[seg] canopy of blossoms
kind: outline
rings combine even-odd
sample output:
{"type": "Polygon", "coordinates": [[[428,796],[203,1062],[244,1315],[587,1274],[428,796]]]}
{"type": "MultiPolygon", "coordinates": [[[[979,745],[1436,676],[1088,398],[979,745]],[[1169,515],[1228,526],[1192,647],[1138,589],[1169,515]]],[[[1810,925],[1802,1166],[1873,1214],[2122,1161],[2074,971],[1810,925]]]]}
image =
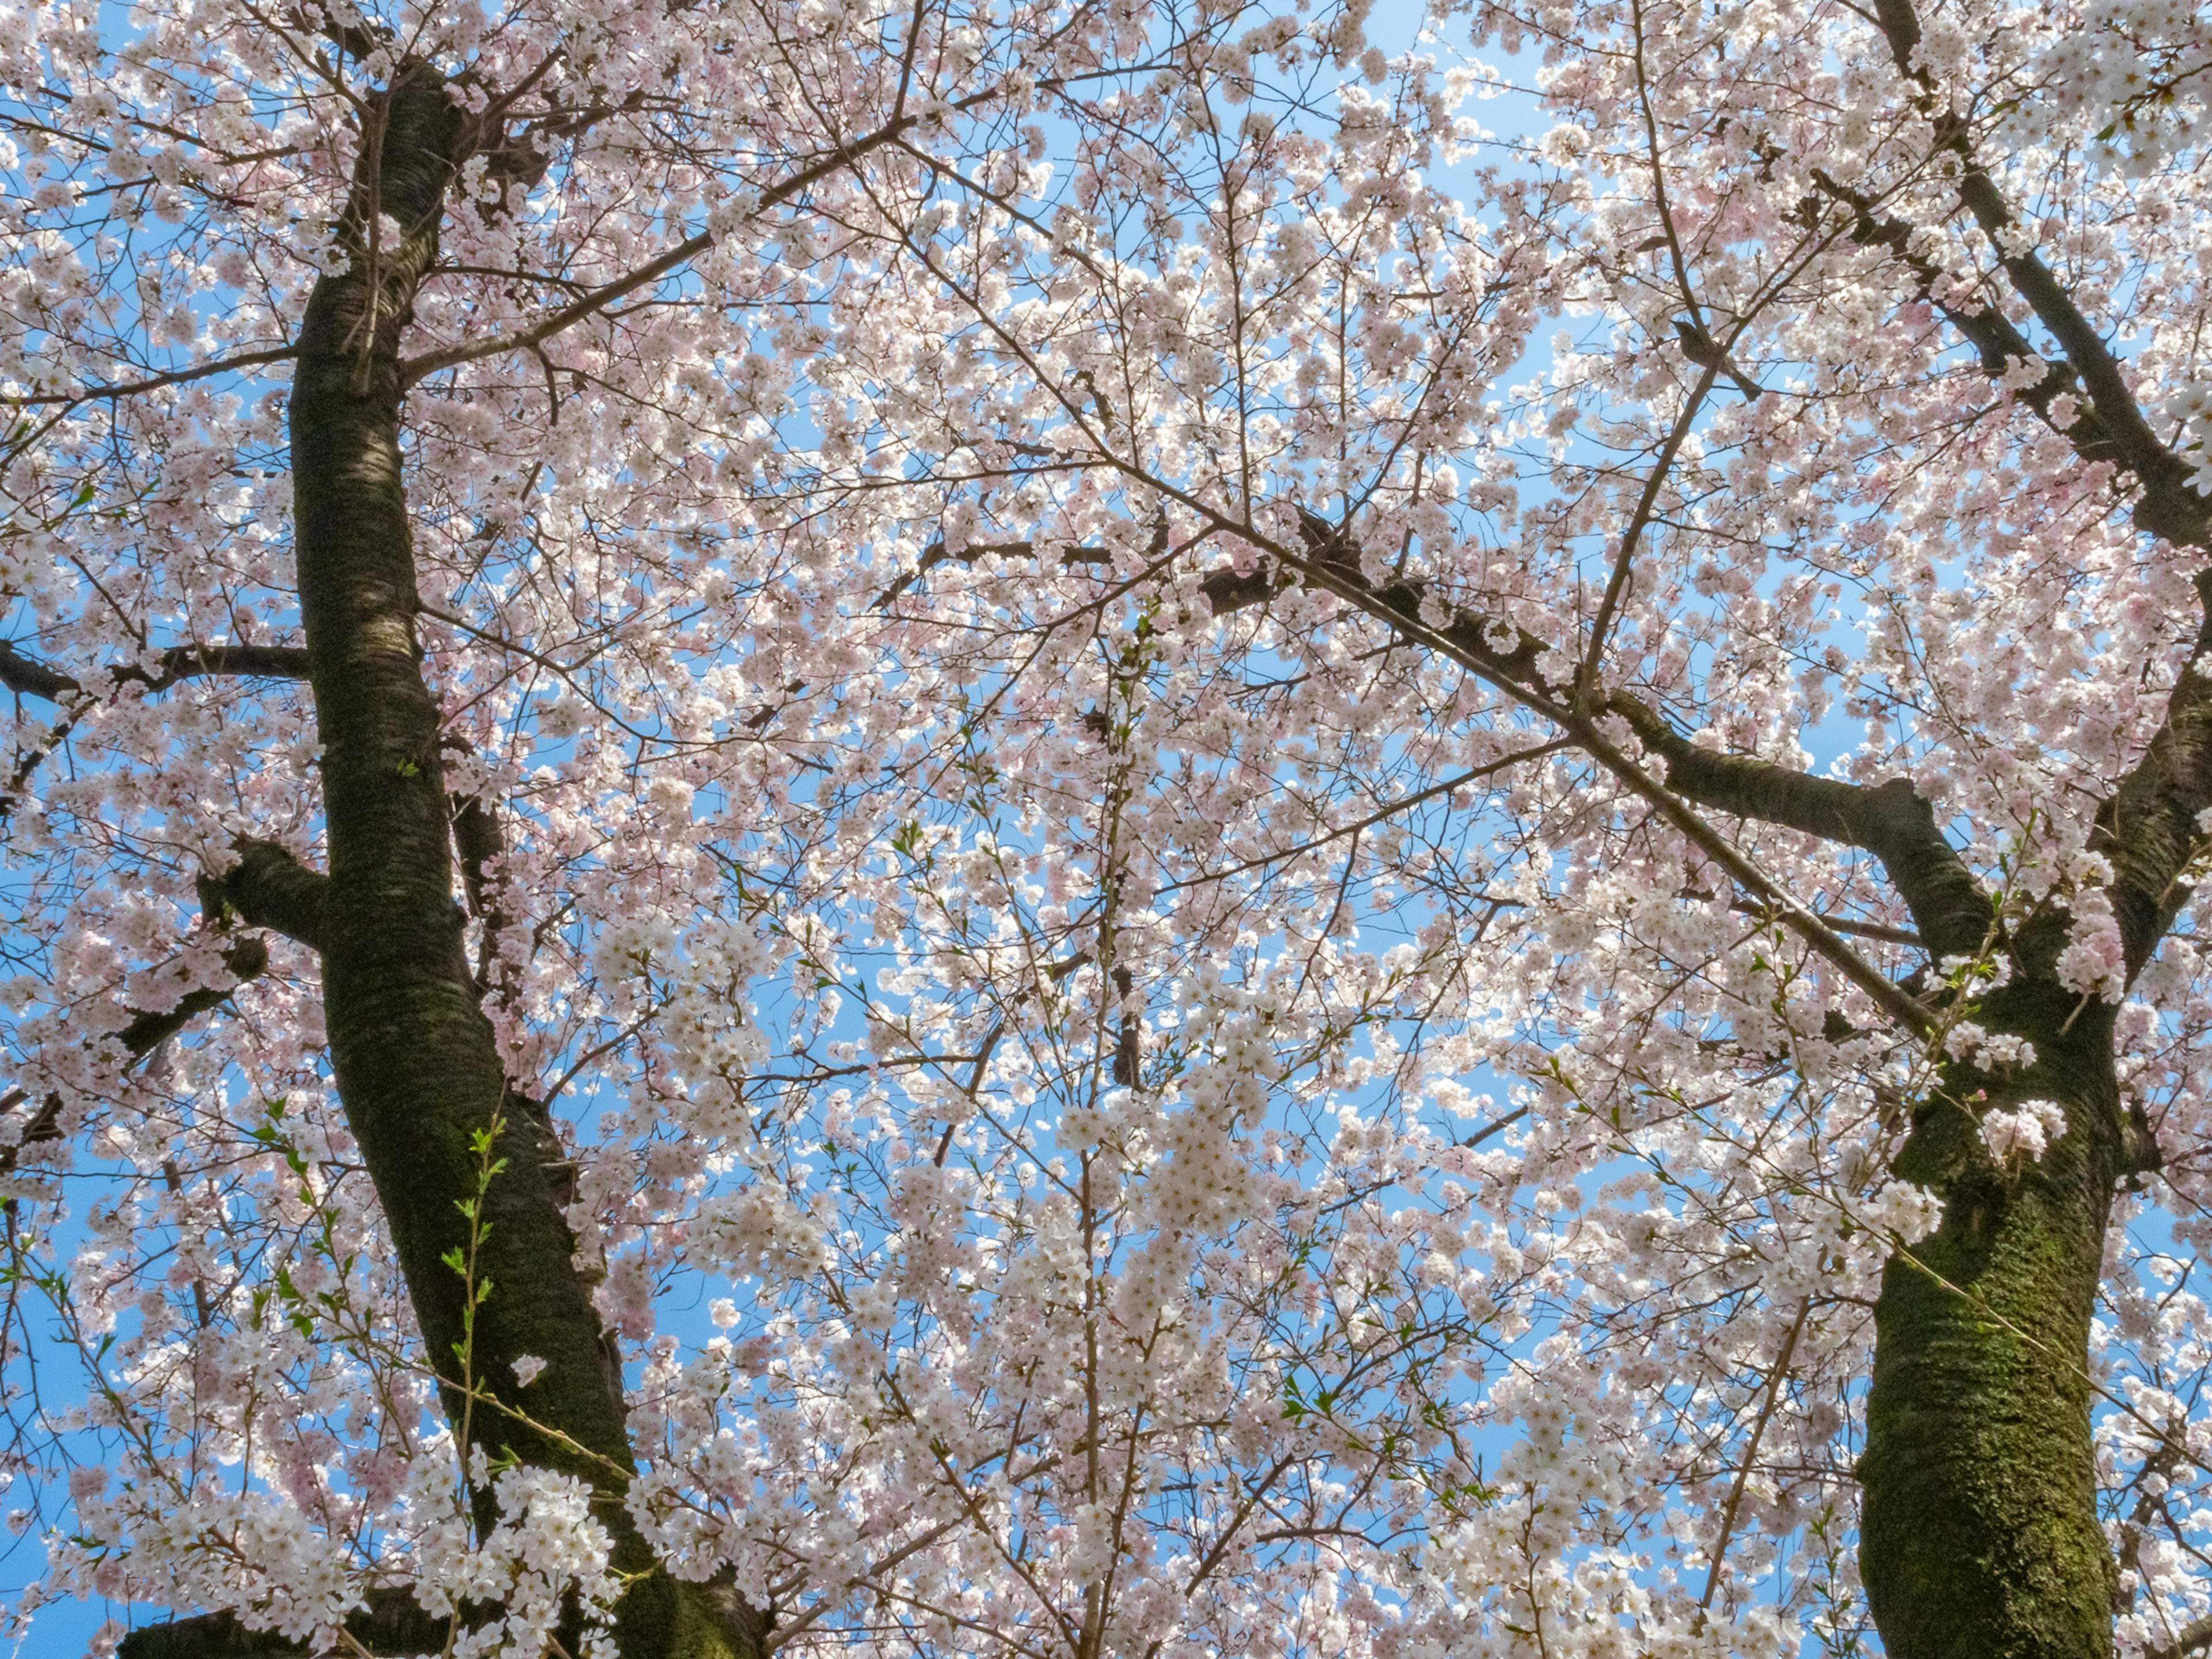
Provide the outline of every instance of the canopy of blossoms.
{"type": "Polygon", "coordinates": [[[73,1],[0,15],[0,684],[7,686],[4,1462],[21,1621],[147,1659],[276,1653],[1209,1659],[1856,1654],[2182,1655],[2212,1644],[2204,975],[2194,939],[2212,820],[2212,352],[2200,129],[2212,20],[2175,3],[1779,0],[1296,7],[1219,0],[139,4],[73,1]]]}

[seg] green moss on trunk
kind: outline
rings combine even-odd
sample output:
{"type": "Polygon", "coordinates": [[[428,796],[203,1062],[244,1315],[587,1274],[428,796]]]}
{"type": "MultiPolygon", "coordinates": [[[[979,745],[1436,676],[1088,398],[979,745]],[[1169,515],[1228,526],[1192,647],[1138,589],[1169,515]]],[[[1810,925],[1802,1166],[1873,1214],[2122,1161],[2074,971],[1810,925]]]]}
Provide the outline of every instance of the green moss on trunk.
{"type": "Polygon", "coordinates": [[[1984,1023],[2035,1039],[2041,1060],[2029,1073],[2002,1086],[2013,1098],[2054,1098],[2067,1109],[2069,1132],[2036,1165],[1999,1170],[1979,1146],[1973,1091],[1996,1082],[1957,1067],[1920,1116],[1899,1173],[1934,1185],[1947,1200],[1940,1231],[1888,1266],[1876,1311],[1877,1351],[1869,1404],[1860,1559],[1870,1604],[1891,1659],[2109,1659],[2116,1571],[2096,1510],[2086,1357],[2122,1131],[2108,1010],[2092,1006],[2061,1036],[2075,1001],[2046,981],[2014,986],[1990,1000],[1984,1023]]]}

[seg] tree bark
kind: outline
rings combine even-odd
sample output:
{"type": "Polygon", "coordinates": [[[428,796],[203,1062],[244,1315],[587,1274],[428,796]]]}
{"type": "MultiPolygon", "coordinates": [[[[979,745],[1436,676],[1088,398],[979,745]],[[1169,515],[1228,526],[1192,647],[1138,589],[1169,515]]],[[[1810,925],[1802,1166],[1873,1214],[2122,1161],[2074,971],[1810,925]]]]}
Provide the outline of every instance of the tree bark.
{"type": "Polygon", "coordinates": [[[1939,1230],[1888,1262],[1875,1312],[1876,1354],[1869,1397],[1860,1551],[1869,1605],[1891,1659],[2098,1659],[2110,1655],[2117,1569],[2097,1513],[2087,1354],[2115,1179],[2127,1165],[2127,1131],[2114,1071],[2112,1010],[2039,976],[2017,981],[1989,996],[1977,1014],[1985,1028],[2026,1036],[2037,1044],[2038,1064],[2005,1080],[1954,1066],[1919,1109],[1896,1173],[1930,1186],[1946,1202],[1939,1230]],[[2066,1110],[2068,1130],[2039,1160],[2012,1171],[1997,1168],[1978,1137],[1983,1111],[2030,1097],[2054,1100],[2066,1110]]]}
{"type": "MultiPolygon", "coordinates": [[[[2067,994],[2051,970],[2067,926],[2062,912],[2027,926],[2009,950],[2015,979],[1988,1000],[1982,1024],[2035,1041],[2040,1062],[2015,1093],[2058,1101],[2069,1127],[2041,1162],[2012,1180],[1993,1169],[1959,1104],[1976,1079],[1954,1072],[1918,1121],[1897,1168],[1942,1194],[1946,1215],[1938,1233],[1887,1267],[1876,1311],[1877,1354],[1869,1401],[1861,1546],[1863,1582],[1887,1650],[1897,1659],[1979,1655],[2102,1659],[2110,1655],[2117,1567],[2096,1514],[2087,1347],[2115,1179],[2156,1161],[2148,1132],[2124,1113],[2116,1082],[2111,1006],[2067,994]]],[[[2114,463],[2135,477],[2136,526],[2200,555],[2212,548],[2212,506],[2192,488],[2188,465],[2155,434],[2104,333],[2030,246],[2007,244],[2014,217],[1974,149],[1971,126],[1915,56],[1923,35],[1914,0],[1875,0],[1873,15],[1911,96],[1959,163],[1960,206],[2001,249],[1999,266],[2063,354],[2023,398],[2046,420],[2057,392],[2079,387],[2087,405],[2064,434],[2083,461],[2114,463]]],[[[2212,683],[2196,666],[2212,639],[2212,574],[2196,579],[2204,620],[2148,751],[2100,810],[2090,845],[2113,866],[2108,888],[2131,977],[2145,964],[2190,895],[2183,878],[2202,842],[2197,817],[2212,801],[2212,683]]],[[[1823,189],[1853,209],[1855,240],[1889,247],[1931,292],[1936,271],[1899,224],[1876,218],[1870,203],[1822,179],[1823,189]]],[[[2027,342],[1995,307],[1969,315],[1945,309],[1994,375],[2027,354],[2027,342]]]]}
{"type": "MultiPolygon", "coordinates": [[[[374,102],[341,239],[351,262],[315,285],[302,323],[290,410],[298,569],[307,663],[322,744],[329,879],[303,885],[264,848],[248,846],[240,884],[321,950],[331,1056],[343,1110],[375,1188],[449,1415],[485,1453],[570,1474],[590,1484],[619,1570],[637,1577],[617,1608],[617,1640],[623,1659],[757,1659],[767,1621],[723,1590],[676,1581],[659,1567],[623,1503],[634,1467],[618,1358],[602,1332],[548,1166],[561,1157],[549,1120],[510,1090],[464,950],[441,757],[439,706],[422,673],[416,581],[398,438],[402,390],[398,346],[420,278],[434,262],[448,185],[482,137],[434,67],[410,61],[374,102]],[[489,1291],[477,1309],[465,1368],[483,1399],[464,1412],[462,1352],[470,1289],[447,1259],[471,1242],[460,1205],[477,1194],[481,1161],[472,1140],[496,1123],[499,1170],[489,1184],[476,1280],[489,1291]],[[525,1354],[545,1363],[527,1389],[518,1385],[512,1365],[525,1354]]],[[[136,1633],[125,1644],[130,1659],[184,1652],[222,1620],[188,1620],[136,1633]]],[[[480,1528],[493,1516],[491,1493],[472,1492],[480,1528]]]]}
{"type": "MultiPolygon", "coordinates": [[[[227,1612],[144,1627],[125,1636],[118,1650],[122,1659],[300,1659],[312,1651],[309,1646],[270,1631],[252,1632],[227,1612]]],[[[368,1605],[346,1621],[347,1634],[372,1655],[426,1654],[440,1652],[446,1640],[447,1620],[432,1618],[406,1589],[386,1588],[369,1592],[368,1605]]]]}

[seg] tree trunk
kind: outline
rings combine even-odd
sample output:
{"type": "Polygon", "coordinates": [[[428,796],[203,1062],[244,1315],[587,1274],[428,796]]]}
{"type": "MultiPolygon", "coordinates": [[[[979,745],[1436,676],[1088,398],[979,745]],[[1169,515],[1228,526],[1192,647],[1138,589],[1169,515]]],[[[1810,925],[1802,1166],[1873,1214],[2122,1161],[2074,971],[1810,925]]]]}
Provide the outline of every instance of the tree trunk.
{"type": "MultiPolygon", "coordinates": [[[[457,1426],[465,1415],[457,1389],[469,1289],[446,1258],[470,1243],[460,1203],[477,1194],[481,1164],[471,1139],[501,1122],[477,1273],[489,1292],[477,1310],[470,1368],[478,1385],[554,1432],[542,1433],[482,1401],[465,1415],[474,1445],[589,1481],[621,1571],[640,1576],[620,1605],[617,1636],[623,1659],[748,1659],[760,1653],[765,1621],[725,1593],[675,1581],[659,1568],[623,1504],[633,1463],[619,1367],[574,1261],[574,1247],[547,1166],[560,1156],[548,1119],[510,1090],[466,960],[457,904],[437,703],[423,678],[415,625],[418,600],[400,452],[398,340],[421,276],[434,261],[448,185],[479,136],[434,68],[410,62],[377,102],[343,234],[351,267],[317,283],[304,316],[290,412],[300,593],[323,757],[330,880],[321,921],[325,1009],[333,1068],[346,1118],[380,1197],[427,1348],[457,1426]],[[545,1365],[527,1389],[517,1385],[512,1362],[530,1354],[545,1365]],[[386,216],[380,246],[368,245],[379,211],[386,216]]],[[[490,1513],[490,1494],[476,1492],[479,1525],[490,1513]]]]}
{"type": "Polygon", "coordinates": [[[1890,1659],[2110,1659],[2117,1570],[2096,1511],[2087,1354],[2113,1187],[2127,1139],[2114,1072],[2112,1011],[2038,975],[1992,994],[1977,1017],[1987,1028],[2026,1036],[2037,1044],[2038,1064],[2008,1079],[1954,1066],[1918,1113],[1897,1173],[1934,1188],[1947,1205],[1939,1231],[1889,1263],[1876,1310],[1877,1350],[1868,1405],[1860,1558],[1869,1602],[1890,1659]],[[1980,1141],[1978,1122],[1986,1106],[2033,1098],[2053,1099],[2066,1110],[2068,1130],[2039,1162],[2000,1170],[1980,1141]]]}

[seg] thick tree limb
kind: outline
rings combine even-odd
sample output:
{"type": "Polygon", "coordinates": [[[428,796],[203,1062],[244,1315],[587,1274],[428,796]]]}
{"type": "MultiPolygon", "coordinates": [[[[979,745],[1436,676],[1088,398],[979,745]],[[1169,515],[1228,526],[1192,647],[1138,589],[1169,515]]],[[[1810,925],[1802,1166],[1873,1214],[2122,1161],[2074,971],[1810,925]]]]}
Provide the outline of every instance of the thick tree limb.
{"type": "MultiPolygon", "coordinates": [[[[1822,169],[1814,168],[1812,175],[1820,192],[1851,213],[1850,240],[1863,247],[1887,249],[1912,272],[1917,291],[1936,307],[1947,322],[1974,349],[1982,371],[1993,380],[2002,377],[2019,362],[2039,354],[2033,344],[1996,307],[1985,305],[1973,310],[1940,296],[1949,274],[1914,242],[1915,228],[1906,221],[1882,214],[1875,197],[1835,180],[1822,169]]],[[[2016,394],[2042,418],[2059,430],[2085,462],[2126,465],[2119,443],[2109,432],[2093,404],[2079,408],[2070,425],[2057,428],[2052,407],[2059,394],[2078,390],[2081,381],[2072,364],[2063,358],[2049,365],[2040,380],[2016,394]]]]}
{"type": "Polygon", "coordinates": [[[456,792],[449,795],[453,838],[469,911],[481,924],[480,946],[475,976],[480,992],[492,991],[500,934],[508,923],[495,885],[492,867],[506,851],[504,834],[496,807],[477,794],[456,792]]]}
{"type": "Polygon", "coordinates": [[[326,948],[325,918],[330,885],[328,877],[308,869],[289,850],[277,842],[243,837],[235,845],[240,861],[221,875],[202,880],[202,903],[212,912],[227,906],[250,925],[275,931],[319,953],[326,948]]]}
{"type": "MultiPolygon", "coordinates": [[[[125,1636],[118,1647],[119,1659],[289,1659],[326,1650],[288,1640],[274,1632],[251,1632],[231,1613],[195,1616],[139,1628],[125,1636]]],[[[445,1647],[449,1621],[427,1613],[407,1589],[382,1588],[368,1592],[368,1605],[345,1620],[344,1631],[368,1654],[380,1656],[437,1653],[445,1647]]]]}
{"type": "MultiPolygon", "coordinates": [[[[0,641],[0,684],[18,694],[70,705],[40,741],[19,757],[13,775],[0,791],[0,818],[4,818],[40,765],[62,744],[76,721],[98,702],[77,679],[27,656],[9,643],[0,641]]],[[[295,647],[254,646],[191,646],[175,647],[164,653],[153,671],[135,664],[111,665],[107,673],[115,685],[134,681],[155,692],[184,679],[204,674],[230,673],[250,677],[305,678],[305,653],[295,647]]]]}
{"type": "Polygon", "coordinates": [[[2192,892],[2185,879],[2212,840],[2198,829],[2201,816],[2212,807],[2212,678],[2197,665],[2212,647],[2212,572],[2196,579],[2208,609],[2208,619],[2168,700],[2166,716],[2143,757],[2098,812],[2089,846],[2113,864],[2115,877],[2107,885],[2124,940],[2130,979],[2146,964],[2192,892]]]}
{"type": "MultiPolygon", "coordinates": [[[[385,1586],[365,1591],[367,1605],[347,1618],[342,1628],[359,1650],[342,1645],[327,1648],[289,1641],[273,1632],[251,1632],[232,1613],[204,1613],[141,1627],[125,1635],[118,1647],[118,1659],[303,1659],[307,1656],[355,1659],[363,1651],[374,1659],[405,1659],[446,1651],[450,1620],[425,1612],[409,1588],[385,1586]]],[[[726,1583],[719,1581],[700,1587],[702,1595],[725,1604],[734,1601],[726,1583]]]]}
{"type": "MultiPolygon", "coordinates": [[[[1695,805],[1784,827],[1867,851],[1877,858],[1914,915],[1920,937],[1938,954],[1977,951],[1985,941],[1991,920],[1989,903],[1936,823],[1932,811],[1902,778],[1875,787],[1795,773],[1756,757],[1723,755],[1692,744],[1648,705],[1627,693],[1613,692],[1601,709],[1625,720],[1645,748],[1666,763],[1666,788],[1695,805]]],[[[1379,588],[1366,579],[1351,543],[1329,522],[1307,512],[1299,520],[1304,546],[1296,562],[1309,566],[1333,592],[1400,629],[1432,636],[1455,657],[1524,697],[1586,747],[1612,745],[1572,708],[1571,689],[1553,684],[1538,666],[1549,647],[1523,629],[1498,630],[1482,618],[1457,612],[1434,629],[1421,622],[1429,598],[1423,584],[1403,581],[1379,588]]],[[[1267,598],[1273,589],[1263,577],[1207,588],[1217,613],[1267,598]]],[[[1893,1004],[1909,1000],[1883,980],[1887,994],[1863,987],[1902,1018],[1908,1016],[1893,1004]]],[[[1807,910],[1793,926],[1835,936],[1820,917],[1807,910]]],[[[1751,871],[1739,878],[1762,897],[1765,880],[1751,871]]],[[[1713,854],[1727,867],[1745,861],[1730,848],[1713,854]]],[[[1912,1005],[1915,1024],[1926,1013],[1912,1005]]]]}
{"type": "MultiPolygon", "coordinates": [[[[186,994],[172,1010],[161,1013],[139,1012],[114,1038],[135,1060],[139,1060],[204,1013],[212,1011],[232,995],[234,987],[228,988],[200,988],[186,994]]],[[[266,970],[268,954],[266,945],[258,939],[242,939],[224,951],[225,965],[240,985],[255,978],[266,970]]]]}
{"type": "Polygon", "coordinates": [[[110,670],[118,681],[137,681],[152,690],[162,690],[185,679],[209,676],[305,680],[308,673],[308,658],[304,647],[250,644],[190,645],[171,647],[161,654],[159,671],[152,673],[134,666],[110,670]]]}
{"type": "MultiPolygon", "coordinates": [[[[1960,199],[1996,246],[2006,276],[2068,356],[2027,398],[2048,417],[2051,398],[2078,373],[2090,404],[2063,433],[2084,460],[2112,462],[2133,474],[2143,493],[2135,515],[2138,526],[2179,545],[2212,551],[2212,503],[2191,487],[2190,465],[2154,434],[2101,333],[2033,251],[2006,252],[2015,219],[1972,149],[1965,125],[1949,110],[1936,110],[1935,82],[1911,62],[1922,33],[1912,0],[1876,0],[1875,14],[1902,76],[1923,90],[1923,103],[1945,132],[1943,143],[1963,163],[1960,199]]],[[[2203,623],[2168,701],[2166,717],[2142,758],[2099,811],[2090,845],[2115,866],[2111,892],[2131,976],[2146,963],[2191,894],[2184,878],[2208,843],[2197,821],[2212,804],[2212,680],[2197,666],[2212,647],[2212,571],[2196,579],[2203,623]]],[[[2029,343],[1991,307],[1967,317],[1947,309],[1947,316],[1983,354],[1985,368],[2025,354],[2029,343]]],[[[1893,248],[1926,286],[1934,277],[1930,263],[1911,251],[1909,230],[1895,222],[1875,221],[1865,199],[1828,185],[1859,215],[1855,239],[1893,248]]]]}
{"type": "Polygon", "coordinates": [[[80,689],[78,681],[20,653],[12,644],[0,641],[0,684],[19,695],[28,696],[56,702],[80,689]]]}
{"type": "MultiPolygon", "coordinates": [[[[185,679],[204,676],[306,679],[307,672],[307,652],[301,647],[236,644],[178,646],[163,652],[154,670],[134,664],[112,665],[106,671],[115,684],[135,683],[157,692],[185,679]]],[[[85,690],[82,681],[24,654],[10,643],[0,642],[0,684],[17,694],[58,702],[85,690]]]]}
{"type": "Polygon", "coordinates": [[[1931,1033],[1935,1023],[1929,1007],[1889,980],[1858,953],[1818,913],[1766,877],[1728,837],[1692,811],[1683,796],[1655,781],[1593,726],[1568,726],[1579,744],[1614,776],[1654,807],[1688,840],[1749,893],[1771,905],[1781,921],[1906,1030],[1924,1037],[1931,1033]]]}
{"type": "Polygon", "coordinates": [[[1875,856],[1913,913],[1924,946],[1937,956],[1977,953],[1986,942],[1992,922],[1991,903],[1941,831],[1931,808],[1901,776],[1872,787],[1793,771],[1753,757],[1725,755],[1693,744],[1638,698],[1616,692],[1607,708],[1627,720],[1645,748],[1666,761],[1668,786],[1699,805],[1856,847],[1875,856]]]}
{"type": "Polygon", "coordinates": [[[477,795],[456,793],[451,797],[454,841],[471,914],[483,916],[489,865],[504,853],[504,839],[495,811],[477,795]]]}
{"type": "Polygon", "coordinates": [[[1294,549],[1256,534],[1247,526],[1224,523],[1221,526],[1257,544],[1288,569],[1391,627],[1411,641],[1455,661],[1558,726],[1632,792],[1641,797],[1748,892],[1771,906],[1780,920],[1907,1030],[1923,1033],[1931,1024],[1929,1010],[1869,964],[1816,913],[1771,882],[1735,845],[1693,812],[1684,797],[1651,777],[1574,704],[1572,689],[1553,685],[1540,667],[1550,647],[1522,629],[1498,628],[1453,609],[1443,621],[1432,623],[1425,585],[1401,580],[1381,586],[1368,580],[1349,538],[1328,521],[1302,507],[1299,512],[1300,547],[1294,549]]]}
{"type": "Polygon", "coordinates": [[[2146,1659],[2181,1659],[2212,1645],[2212,1616],[2194,1620],[2178,1632],[2170,1643],[2146,1650],[2146,1659]]]}
{"type": "Polygon", "coordinates": [[[1996,248],[2000,267],[2063,351],[2073,373],[2079,375],[2094,414],[2098,446],[2134,474],[2145,492],[2136,515],[2138,525],[2181,546],[2212,547],[2212,505],[2190,487],[2191,466],[2156,436],[2143,414],[2118,362],[2099,330],[2032,248],[2009,246],[2019,239],[2015,217],[1972,147],[1966,122],[1954,110],[1938,107],[1935,78],[1912,62],[1923,34],[1912,0],[1875,0],[1875,15],[1902,77],[1918,88],[1921,107],[1936,124],[1941,143],[1960,161],[1960,199],[1996,248]]]}

